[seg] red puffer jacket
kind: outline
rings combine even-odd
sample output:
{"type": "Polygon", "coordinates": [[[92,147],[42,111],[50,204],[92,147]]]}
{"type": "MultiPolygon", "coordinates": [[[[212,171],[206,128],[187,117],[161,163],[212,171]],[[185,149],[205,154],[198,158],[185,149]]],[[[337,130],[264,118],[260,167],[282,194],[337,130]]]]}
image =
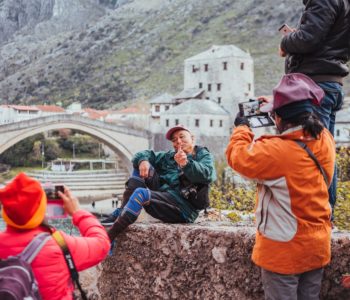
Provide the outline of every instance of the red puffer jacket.
{"type": "MultiPolygon", "coordinates": [[[[97,219],[87,211],[79,210],[73,216],[73,224],[79,228],[82,237],[72,236],[62,233],[74,260],[78,271],[92,267],[102,261],[106,256],[110,248],[110,243],[106,232],[97,219]]],[[[41,295],[43,299],[58,300],[63,300],[72,299],[72,292],[74,288],[70,278],[69,271],[63,256],[62,251],[54,239],[50,239],[44,246],[32,263],[33,271],[38,282],[41,295]]],[[[36,234],[48,230],[43,227],[39,227],[32,230],[18,230],[8,226],[5,232],[0,232],[0,258],[3,259],[11,255],[16,255],[21,252],[36,234]]]]}

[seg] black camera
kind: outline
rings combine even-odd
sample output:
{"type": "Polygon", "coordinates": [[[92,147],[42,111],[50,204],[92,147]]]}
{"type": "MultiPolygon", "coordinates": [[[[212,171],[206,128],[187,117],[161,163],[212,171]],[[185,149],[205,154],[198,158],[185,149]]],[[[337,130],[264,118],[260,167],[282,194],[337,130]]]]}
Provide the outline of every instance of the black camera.
{"type": "Polygon", "coordinates": [[[258,100],[253,99],[249,99],[249,100],[250,101],[238,103],[239,107],[240,116],[242,117],[246,117],[247,118],[249,123],[252,128],[269,126],[273,126],[274,124],[273,120],[270,117],[268,113],[264,113],[260,111],[260,106],[262,102],[258,100]]]}
{"type": "Polygon", "coordinates": [[[196,186],[192,185],[191,185],[181,188],[180,193],[181,196],[187,200],[192,199],[196,199],[197,195],[197,190],[196,186]]]}

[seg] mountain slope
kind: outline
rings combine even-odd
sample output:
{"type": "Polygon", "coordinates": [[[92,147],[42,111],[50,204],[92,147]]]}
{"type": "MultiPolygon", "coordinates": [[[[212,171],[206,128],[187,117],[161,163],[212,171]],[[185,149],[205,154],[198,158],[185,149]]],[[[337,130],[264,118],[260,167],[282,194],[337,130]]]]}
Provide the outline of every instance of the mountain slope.
{"type": "Polygon", "coordinates": [[[280,36],[276,29],[285,22],[295,27],[301,11],[301,0],[282,0],[277,4],[271,0],[219,0],[215,1],[193,0],[151,0],[91,1],[82,10],[81,1],[76,0],[68,2],[77,9],[65,8],[63,0],[56,0],[51,17],[36,24],[30,34],[23,33],[23,29],[15,34],[12,40],[0,48],[0,87],[2,91],[2,101],[17,103],[56,102],[60,101],[65,104],[78,100],[87,105],[97,108],[113,107],[124,101],[132,99],[147,99],[163,92],[177,93],[183,88],[183,63],[184,59],[207,49],[213,44],[233,44],[251,53],[255,63],[255,82],[256,94],[269,94],[283,72],[283,59],[278,57],[277,50],[280,36]],[[59,15],[57,3],[61,3],[61,10],[59,15]],[[91,12],[91,18],[86,17],[91,12]]]}

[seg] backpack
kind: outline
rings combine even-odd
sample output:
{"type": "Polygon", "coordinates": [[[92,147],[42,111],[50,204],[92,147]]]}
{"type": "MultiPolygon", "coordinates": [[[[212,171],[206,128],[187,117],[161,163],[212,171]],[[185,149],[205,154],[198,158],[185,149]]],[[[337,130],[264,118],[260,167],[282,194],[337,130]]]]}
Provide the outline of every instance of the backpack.
{"type": "Polygon", "coordinates": [[[40,233],[32,239],[32,240],[21,253],[15,256],[10,256],[6,259],[0,261],[0,300],[36,300],[41,299],[39,292],[38,285],[36,281],[32,270],[31,263],[45,244],[52,236],[48,233],[40,233]]]}

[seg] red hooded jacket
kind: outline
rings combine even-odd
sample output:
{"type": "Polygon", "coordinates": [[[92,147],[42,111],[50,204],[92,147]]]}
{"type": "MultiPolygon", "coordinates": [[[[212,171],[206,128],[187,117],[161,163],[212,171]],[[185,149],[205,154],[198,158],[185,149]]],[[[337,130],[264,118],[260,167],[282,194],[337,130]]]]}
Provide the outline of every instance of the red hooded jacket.
{"type": "MultiPolygon", "coordinates": [[[[38,282],[40,292],[43,300],[64,300],[73,299],[72,294],[74,287],[71,280],[70,274],[61,249],[53,238],[47,242],[33,261],[32,266],[34,274],[38,282]]],[[[97,219],[87,211],[79,210],[73,216],[72,220],[74,225],[78,227],[82,237],[66,235],[63,231],[62,233],[74,260],[77,270],[81,271],[97,264],[105,258],[110,248],[110,243],[106,232],[97,219]]],[[[35,235],[48,230],[41,226],[31,230],[19,230],[8,226],[4,232],[0,232],[0,258],[4,259],[9,256],[19,254],[29,243],[35,235]]]]}

